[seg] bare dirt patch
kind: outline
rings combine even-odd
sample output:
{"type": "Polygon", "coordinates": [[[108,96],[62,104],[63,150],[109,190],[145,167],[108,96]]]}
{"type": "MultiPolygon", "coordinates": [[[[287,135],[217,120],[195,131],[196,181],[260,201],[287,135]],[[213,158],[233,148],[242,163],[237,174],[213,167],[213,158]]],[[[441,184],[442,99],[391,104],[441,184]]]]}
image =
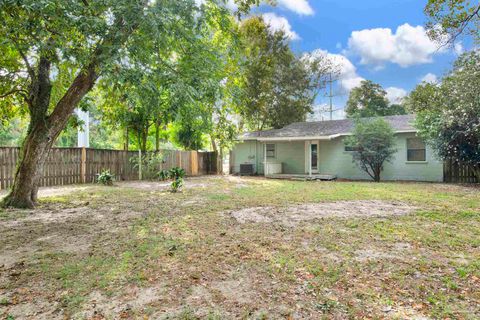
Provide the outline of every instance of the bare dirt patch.
{"type": "MultiPolygon", "coordinates": [[[[44,187],[40,188],[38,196],[41,198],[50,197],[63,196],[85,191],[91,188],[91,186],[89,185],[71,185],[69,186],[46,187],[44,187]]],[[[0,190],[0,200],[7,195],[8,191],[6,190],[0,190]]]]}
{"type": "Polygon", "coordinates": [[[113,319],[120,315],[126,318],[133,312],[142,312],[151,304],[162,300],[162,298],[168,294],[163,286],[158,286],[142,288],[133,286],[129,288],[122,294],[116,295],[112,297],[108,297],[98,291],[92,292],[89,296],[83,310],[74,315],[72,319],[96,319],[95,317],[102,319],[113,319]]]}
{"type": "Polygon", "coordinates": [[[295,224],[305,221],[309,221],[318,219],[335,217],[339,218],[360,217],[384,217],[406,215],[416,210],[416,207],[404,203],[372,200],[366,201],[342,201],[312,204],[298,205],[283,207],[256,207],[230,212],[231,216],[240,223],[261,223],[280,222],[288,225],[295,224]]]}
{"type": "Polygon", "coordinates": [[[429,184],[309,183],[219,176],[213,177],[189,178],[183,193],[170,194],[168,182],[117,182],[113,188],[91,185],[62,197],[64,188],[54,188],[53,198],[41,201],[37,210],[7,210],[0,212],[0,320],[10,315],[16,319],[293,319],[391,319],[478,318],[478,240],[479,221],[478,193],[467,193],[463,188],[429,184]],[[417,210],[411,203],[423,209],[421,214],[408,214],[417,210]],[[319,200],[332,202],[311,203],[319,200]]]}

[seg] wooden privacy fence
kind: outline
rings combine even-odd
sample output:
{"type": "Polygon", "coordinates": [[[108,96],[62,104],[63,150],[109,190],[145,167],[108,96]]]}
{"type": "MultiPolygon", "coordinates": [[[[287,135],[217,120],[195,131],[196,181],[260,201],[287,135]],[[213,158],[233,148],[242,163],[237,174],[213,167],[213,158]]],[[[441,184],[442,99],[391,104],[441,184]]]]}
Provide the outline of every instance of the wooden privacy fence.
{"type": "MultiPolygon", "coordinates": [[[[139,176],[138,168],[132,159],[138,159],[139,155],[138,151],[129,151],[85,148],[52,148],[49,154],[43,170],[43,174],[40,182],[40,186],[52,186],[95,182],[98,174],[103,170],[109,170],[119,180],[137,180],[139,176]]],[[[179,167],[183,168],[188,176],[204,175],[217,173],[216,152],[181,151],[173,150],[161,150],[163,161],[159,166],[158,170],[179,167]]],[[[15,172],[20,149],[13,147],[0,147],[0,190],[9,188],[13,185],[15,172]]]]}
{"type": "Polygon", "coordinates": [[[451,183],[480,183],[476,177],[473,170],[469,166],[450,160],[446,160],[444,163],[444,182],[451,183]]]}

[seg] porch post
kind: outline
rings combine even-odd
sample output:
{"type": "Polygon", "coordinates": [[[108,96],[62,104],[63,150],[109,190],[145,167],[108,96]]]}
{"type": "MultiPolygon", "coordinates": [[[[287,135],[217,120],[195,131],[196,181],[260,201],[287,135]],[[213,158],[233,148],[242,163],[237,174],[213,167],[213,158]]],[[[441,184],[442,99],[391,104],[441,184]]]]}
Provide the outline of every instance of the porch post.
{"type": "Polygon", "coordinates": [[[267,172],[268,168],[267,163],[267,144],[268,143],[264,142],[264,176],[267,176],[267,172]]]}
{"type": "Polygon", "coordinates": [[[312,141],[310,140],[308,144],[309,151],[308,153],[309,157],[308,161],[309,165],[309,175],[311,178],[312,174],[312,150],[311,145],[312,147],[312,141]]]}

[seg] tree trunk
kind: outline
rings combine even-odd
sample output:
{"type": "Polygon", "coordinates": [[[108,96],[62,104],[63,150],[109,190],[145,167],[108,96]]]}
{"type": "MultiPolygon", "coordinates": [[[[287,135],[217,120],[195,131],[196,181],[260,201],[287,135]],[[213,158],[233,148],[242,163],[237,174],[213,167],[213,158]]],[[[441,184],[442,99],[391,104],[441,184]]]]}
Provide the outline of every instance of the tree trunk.
{"type": "Polygon", "coordinates": [[[380,182],[381,180],[381,168],[375,168],[374,175],[374,181],[376,182],[380,182]]]}
{"type": "Polygon", "coordinates": [[[156,121],[155,128],[155,151],[158,152],[160,151],[160,124],[157,122],[156,121]]]}
{"type": "Polygon", "coordinates": [[[9,195],[4,200],[3,205],[7,207],[26,208],[32,208],[36,205],[39,182],[44,165],[53,142],[53,140],[49,140],[46,128],[38,124],[30,132],[25,139],[21,152],[19,162],[15,176],[15,182],[9,195]]]}
{"type": "Polygon", "coordinates": [[[30,116],[31,116],[29,130],[22,147],[13,187],[10,193],[2,202],[2,206],[7,207],[28,208],[32,208],[36,205],[39,182],[47,156],[53,144],[63,129],[78,103],[92,87],[97,77],[94,65],[89,65],[86,69],[81,71],[65,94],[56,105],[49,117],[47,114],[50,101],[51,86],[49,80],[50,62],[46,59],[41,58],[39,64],[37,76],[32,84],[31,91],[30,116]]]}
{"type": "Polygon", "coordinates": [[[218,174],[223,175],[223,149],[221,148],[219,148],[217,160],[218,164],[217,171],[218,174]]]}
{"type": "Polygon", "coordinates": [[[142,134],[142,151],[145,152],[147,151],[147,145],[148,133],[148,129],[145,129],[144,127],[142,134]]]}
{"type": "Polygon", "coordinates": [[[212,150],[215,152],[217,152],[217,146],[214,138],[212,136],[211,138],[212,150]]]}
{"type": "MultiPolygon", "coordinates": [[[[29,96],[27,100],[31,117],[29,131],[23,144],[12,190],[2,203],[3,206],[13,207],[30,208],[34,206],[36,202],[40,176],[50,149],[60,133],[64,129],[69,118],[78,104],[92,88],[98,76],[97,69],[105,59],[112,56],[118,49],[119,45],[124,44],[132,32],[137,29],[137,25],[127,25],[121,15],[105,39],[99,43],[98,47],[92,53],[90,62],[81,69],[63,96],[55,106],[52,112],[48,114],[52,87],[50,81],[50,73],[51,61],[56,58],[47,51],[40,53],[39,61],[37,70],[29,69],[31,84],[29,88],[29,96]]],[[[147,0],[142,0],[143,6],[147,4],[147,0]]]]}
{"type": "Polygon", "coordinates": [[[125,138],[124,149],[125,151],[129,151],[129,131],[127,126],[125,129],[125,138]]]}

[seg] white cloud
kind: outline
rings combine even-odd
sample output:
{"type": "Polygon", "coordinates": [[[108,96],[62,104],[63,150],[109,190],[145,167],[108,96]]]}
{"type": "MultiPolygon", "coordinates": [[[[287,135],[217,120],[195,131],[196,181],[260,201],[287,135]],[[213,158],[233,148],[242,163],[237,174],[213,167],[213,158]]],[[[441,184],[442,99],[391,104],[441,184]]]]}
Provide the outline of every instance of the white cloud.
{"type": "Polygon", "coordinates": [[[401,103],[403,99],[408,95],[407,91],[401,88],[393,87],[389,87],[384,90],[387,92],[387,97],[391,104],[396,104],[401,103]]]}
{"type": "Polygon", "coordinates": [[[458,55],[460,55],[464,53],[464,49],[462,43],[460,42],[458,42],[454,44],[454,48],[453,48],[455,53],[458,55]]]}
{"type": "Polygon", "coordinates": [[[277,0],[278,5],[294,12],[301,15],[313,15],[314,11],[307,0],[277,0]]]}
{"type": "Polygon", "coordinates": [[[432,73],[427,73],[426,75],[421,78],[421,82],[432,83],[434,84],[438,82],[438,79],[436,75],[432,73]]]}
{"type": "Polygon", "coordinates": [[[438,44],[430,40],[423,26],[412,26],[407,23],[398,27],[394,34],[390,28],[367,29],[359,31],[353,31],[348,42],[349,51],[360,56],[362,64],[366,64],[373,65],[377,68],[382,68],[386,62],[394,63],[404,67],[432,62],[432,56],[439,52],[444,52],[445,48],[439,48],[438,44]]]}
{"type": "Polygon", "coordinates": [[[358,75],[356,67],[354,66],[348,58],[341,54],[333,54],[321,49],[318,49],[308,54],[314,56],[325,56],[332,61],[332,62],[337,68],[339,73],[338,78],[338,83],[342,90],[348,93],[354,88],[360,85],[361,81],[366,80],[358,75]]]}
{"type": "MultiPolygon", "coordinates": [[[[313,109],[314,113],[307,116],[307,121],[323,121],[330,120],[330,118],[329,105],[325,104],[321,104],[313,106],[313,109]]],[[[346,114],[344,109],[336,105],[332,105],[332,120],[346,119],[346,114]]]]}
{"type": "Polygon", "coordinates": [[[286,36],[291,40],[298,40],[301,38],[300,37],[296,32],[292,30],[292,27],[289,22],[285,17],[279,16],[274,13],[264,13],[263,16],[264,21],[269,25],[271,30],[274,31],[284,30],[286,36]]]}

